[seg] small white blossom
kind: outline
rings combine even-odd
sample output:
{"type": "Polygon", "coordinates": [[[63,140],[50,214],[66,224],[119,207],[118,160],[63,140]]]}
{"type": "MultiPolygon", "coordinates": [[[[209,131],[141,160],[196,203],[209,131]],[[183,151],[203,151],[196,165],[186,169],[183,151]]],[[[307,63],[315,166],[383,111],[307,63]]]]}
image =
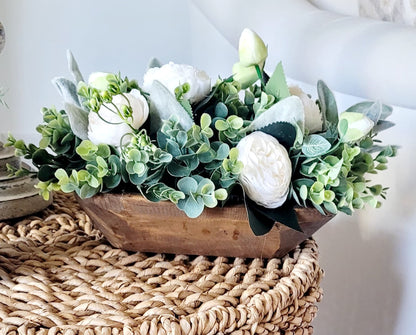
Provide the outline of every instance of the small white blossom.
{"type": "Polygon", "coordinates": [[[322,114],[319,107],[302,89],[297,86],[289,87],[290,94],[299,97],[301,100],[304,108],[305,122],[305,128],[309,130],[310,134],[319,132],[323,130],[323,121],[322,114]]]}
{"type": "Polygon", "coordinates": [[[291,162],[285,148],[273,137],[260,131],[256,131],[246,136],[238,143],[237,148],[239,152],[238,160],[242,162],[244,166],[239,178],[241,184],[248,197],[260,205],[267,208],[276,208],[282,205],[286,200],[291,179],[292,169],[291,162]]]}
{"type": "Polygon", "coordinates": [[[160,67],[150,68],[145,74],[143,80],[143,88],[145,92],[150,88],[154,80],[157,80],[161,83],[174,95],[175,88],[186,83],[190,84],[190,90],[183,96],[192,103],[198,102],[207,96],[211,89],[211,81],[208,75],[203,71],[195,68],[189,65],[181,64],[177,64],[170,62],[160,67]]]}
{"type": "Polygon", "coordinates": [[[98,113],[92,112],[89,113],[88,138],[95,144],[103,143],[116,146],[120,145],[121,138],[126,134],[132,132],[132,130],[128,124],[124,122],[118,113],[118,111],[122,112],[123,106],[127,106],[130,104],[132,111],[132,115],[129,119],[131,126],[135,129],[139,129],[147,119],[149,114],[149,108],[146,100],[138,90],[134,89],[129,93],[115,95],[112,99],[112,103],[104,103],[100,108],[98,113]]]}

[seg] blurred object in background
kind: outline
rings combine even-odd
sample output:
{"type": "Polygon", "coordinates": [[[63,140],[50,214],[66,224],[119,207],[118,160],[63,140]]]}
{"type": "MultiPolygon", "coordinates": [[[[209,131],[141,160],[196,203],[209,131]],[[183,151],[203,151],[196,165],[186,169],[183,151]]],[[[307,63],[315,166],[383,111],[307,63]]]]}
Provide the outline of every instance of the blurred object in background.
{"type": "Polygon", "coordinates": [[[3,26],[1,22],[0,23],[0,53],[1,53],[5,45],[5,31],[3,26]]]}

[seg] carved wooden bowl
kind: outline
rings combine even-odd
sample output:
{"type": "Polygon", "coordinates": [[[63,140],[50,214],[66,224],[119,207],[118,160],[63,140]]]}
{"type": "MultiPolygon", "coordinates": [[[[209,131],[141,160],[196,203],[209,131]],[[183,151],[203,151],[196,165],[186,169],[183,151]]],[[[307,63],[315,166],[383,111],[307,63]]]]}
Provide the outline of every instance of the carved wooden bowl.
{"type": "Polygon", "coordinates": [[[237,205],[221,208],[205,209],[201,216],[195,219],[190,219],[171,202],[164,202],[154,203],[137,194],[118,194],[109,193],[98,195],[88,199],[78,199],[81,206],[90,217],[95,225],[104,235],[113,246],[124,250],[135,251],[180,254],[254,258],[259,257],[267,258],[283,256],[309,237],[333,217],[332,215],[323,216],[314,208],[295,208],[299,224],[304,233],[299,232],[280,224],[276,223],[270,232],[262,236],[255,236],[251,230],[244,205],[237,205]]]}

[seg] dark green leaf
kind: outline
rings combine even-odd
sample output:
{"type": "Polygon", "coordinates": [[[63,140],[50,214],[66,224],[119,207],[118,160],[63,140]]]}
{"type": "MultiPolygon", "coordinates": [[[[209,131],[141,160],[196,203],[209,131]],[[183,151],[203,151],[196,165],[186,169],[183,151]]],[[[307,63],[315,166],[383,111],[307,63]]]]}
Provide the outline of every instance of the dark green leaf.
{"type": "Polygon", "coordinates": [[[56,168],[54,168],[48,165],[42,165],[39,169],[37,176],[39,180],[45,182],[55,178],[55,174],[56,168]]]}
{"type": "Polygon", "coordinates": [[[53,162],[54,156],[53,156],[50,154],[44,149],[39,149],[33,154],[32,159],[33,163],[36,165],[41,165],[48,164],[52,162],[53,162]]]}
{"type": "Polygon", "coordinates": [[[287,122],[283,122],[279,121],[271,124],[267,126],[260,128],[259,131],[261,131],[272,136],[278,140],[280,144],[282,144],[288,151],[292,147],[294,142],[296,138],[296,128],[291,124],[287,122]]]}
{"type": "Polygon", "coordinates": [[[246,196],[245,197],[245,202],[247,210],[249,214],[249,221],[250,219],[250,211],[252,217],[257,218],[250,225],[254,233],[258,236],[262,232],[266,231],[266,234],[274,226],[269,224],[273,221],[273,225],[276,221],[277,222],[297,231],[302,232],[302,230],[299,225],[295,211],[292,203],[288,202],[277,208],[273,209],[266,208],[261,206],[257,204],[246,196]],[[260,219],[264,219],[267,218],[263,223],[260,219]]]}

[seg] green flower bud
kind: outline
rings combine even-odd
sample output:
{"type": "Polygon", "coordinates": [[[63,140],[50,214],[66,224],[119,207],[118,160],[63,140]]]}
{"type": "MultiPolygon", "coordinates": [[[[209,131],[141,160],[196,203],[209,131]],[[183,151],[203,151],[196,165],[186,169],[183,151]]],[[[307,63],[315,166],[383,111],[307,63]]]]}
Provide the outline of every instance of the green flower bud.
{"type": "Polygon", "coordinates": [[[255,32],[247,28],[243,30],[243,31],[240,37],[239,44],[239,57],[241,65],[247,67],[254,65],[259,65],[264,62],[268,55],[267,48],[263,41],[255,32]]]}
{"type": "Polygon", "coordinates": [[[90,74],[88,82],[89,86],[90,86],[101,91],[106,91],[109,83],[108,78],[108,76],[112,74],[108,73],[102,72],[95,72],[91,74],[90,74]]]}
{"type": "Polygon", "coordinates": [[[340,140],[343,142],[356,142],[368,134],[374,126],[374,122],[363,114],[355,112],[342,112],[339,117],[338,129],[342,134],[341,127],[341,123],[346,121],[348,122],[348,126],[347,130],[340,140]]]}
{"type": "Polygon", "coordinates": [[[258,76],[255,66],[251,66],[247,67],[243,65],[242,65],[240,61],[239,63],[235,63],[232,69],[233,76],[234,80],[238,82],[241,86],[242,90],[247,88],[253,84],[259,79],[258,76]]]}

